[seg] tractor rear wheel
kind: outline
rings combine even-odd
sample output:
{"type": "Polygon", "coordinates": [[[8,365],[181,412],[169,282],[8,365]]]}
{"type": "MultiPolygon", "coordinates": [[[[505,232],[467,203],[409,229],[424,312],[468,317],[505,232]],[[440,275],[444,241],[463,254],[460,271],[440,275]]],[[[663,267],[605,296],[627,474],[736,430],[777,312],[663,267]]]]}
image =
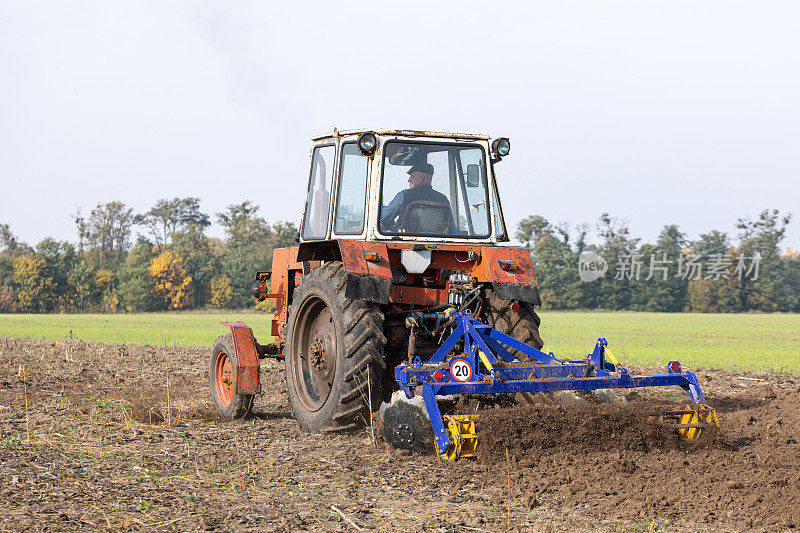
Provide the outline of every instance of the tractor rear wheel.
{"type": "MultiPolygon", "coordinates": [[[[492,289],[487,289],[485,299],[487,307],[485,317],[488,324],[499,331],[508,335],[537,349],[541,349],[544,343],[539,333],[540,319],[533,309],[532,305],[526,302],[521,302],[499,299],[492,289]]],[[[509,352],[521,361],[529,361],[531,358],[515,349],[509,348],[509,352]]],[[[530,403],[534,403],[534,396],[528,392],[519,392],[516,397],[530,403]]]]}
{"type": "MultiPolygon", "coordinates": [[[[532,305],[526,302],[499,299],[492,289],[486,289],[486,308],[485,317],[488,325],[516,339],[537,349],[541,349],[544,343],[539,333],[539,327],[541,320],[535,312],[532,305]]],[[[523,360],[529,359],[515,349],[509,349],[511,354],[523,360]]]]}
{"type": "Polygon", "coordinates": [[[213,402],[218,412],[224,417],[230,419],[242,418],[251,411],[254,395],[239,394],[235,393],[235,381],[236,355],[231,335],[227,334],[219,337],[213,346],[211,353],[209,375],[213,402]]]}
{"type": "Polygon", "coordinates": [[[375,303],[345,298],[346,272],[341,262],[328,262],[303,277],[302,284],[294,293],[288,315],[285,353],[285,374],[288,396],[294,417],[302,429],[314,433],[344,431],[365,425],[382,400],[382,377],[385,366],[384,347],[386,340],[383,331],[384,315],[375,303]]]}

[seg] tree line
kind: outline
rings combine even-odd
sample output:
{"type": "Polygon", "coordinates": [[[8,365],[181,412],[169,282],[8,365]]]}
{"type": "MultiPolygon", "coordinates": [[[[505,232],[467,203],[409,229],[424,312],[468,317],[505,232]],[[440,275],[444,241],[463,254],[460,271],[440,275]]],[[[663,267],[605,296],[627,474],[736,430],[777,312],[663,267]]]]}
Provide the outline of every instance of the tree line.
{"type": "Polygon", "coordinates": [[[19,240],[7,224],[0,224],[0,312],[135,312],[188,309],[253,307],[257,304],[249,294],[255,271],[271,268],[272,248],[294,245],[297,229],[292,222],[270,224],[258,214],[259,206],[248,201],[228,206],[226,210],[215,215],[217,222],[224,228],[226,239],[208,237],[205,232],[211,224],[211,216],[201,211],[198,197],[161,199],[145,213],[137,213],[120,201],[99,204],[85,216],[79,212],[73,216],[78,235],[77,243],[46,238],[33,247],[19,240]],[[138,235],[133,243],[134,230],[138,235]]]}
{"type": "MultiPolygon", "coordinates": [[[[225,230],[224,240],[205,235],[212,218],[201,211],[198,197],[161,199],[145,213],[137,213],[120,201],[98,204],[90,213],[73,215],[78,235],[77,243],[45,238],[34,247],[18,240],[8,224],[0,224],[0,312],[134,312],[210,308],[271,308],[271,302],[258,303],[249,295],[254,271],[271,269],[272,249],[294,245],[297,227],[288,221],[271,224],[258,214],[259,206],[249,201],[229,206],[214,217],[225,230]]],[[[692,241],[675,225],[666,225],[652,244],[633,237],[626,221],[604,213],[593,227],[587,224],[552,223],[540,216],[528,216],[517,225],[516,238],[529,248],[539,282],[543,306],[548,309],[589,309],[710,312],[785,311],[800,312],[800,256],[796,251],[779,249],[791,217],[767,209],[754,218],[738,218],[736,242],[726,233],[713,230],[692,241]],[[594,229],[597,242],[589,242],[594,229]]]]}
{"type": "Polygon", "coordinates": [[[738,218],[736,242],[727,233],[715,230],[703,234],[696,240],[691,240],[675,225],[666,225],[652,244],[632,236],[626,221],[603,213],[593,228],[587,224],[572,226],[566,223],[553,224],[540,216],[530,216],[519,223],[515,237],[531,250],[532,261],[539,281],[543,307],[551,309],[599,309],[674,312],[718,312],[777,311],[800,312],[800,253],[791,249],[781,250],[780,244],[786,233],[791,217],[776,210],[765,210],[755,218],[738,218]],[[590,243],[588,238],[592,228],[596,233],[598,243],[590,243]]]}

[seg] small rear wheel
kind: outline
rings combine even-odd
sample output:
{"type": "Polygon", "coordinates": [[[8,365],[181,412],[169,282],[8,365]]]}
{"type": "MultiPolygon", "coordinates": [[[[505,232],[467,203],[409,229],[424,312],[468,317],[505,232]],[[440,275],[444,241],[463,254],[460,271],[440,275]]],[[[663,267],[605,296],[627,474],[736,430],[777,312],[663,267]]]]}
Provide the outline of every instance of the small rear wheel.
{"type": "Polygon", "coordinates": [[[209,375],[213,402],[220,415],[229,419],[243,418],[251,410],[254,396],[245,394],[236,394],[235,387],[236,355],[231,335],[227,334],[219,337],[213,346],[211,353],[209,375]]]}

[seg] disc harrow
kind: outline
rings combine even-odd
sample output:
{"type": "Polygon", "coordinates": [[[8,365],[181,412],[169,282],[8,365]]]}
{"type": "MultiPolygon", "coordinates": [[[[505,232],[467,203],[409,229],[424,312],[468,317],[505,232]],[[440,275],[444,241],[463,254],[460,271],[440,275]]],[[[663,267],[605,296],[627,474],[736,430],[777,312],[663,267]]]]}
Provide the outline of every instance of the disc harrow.
{"type": "MultiPolygon", "coordinates": [[[[442,415],[436,398],[473,394],[506,394],[559,391],[590,391],[602,389],[680,386],[690,395],[691,404],[670,407],[662,415],[652,418],[661,423],[672,424],[682,437],[690,439],[699,437],[702,428],[711,424],[719,425],[714,409],[708,406],[695,374],[683,370],[679,361],[669,361],[666,374],[632,375],[614,357],[605,338],[599,338],[592,352],[583,359],[563,360],[525,344],[475,319],[471,315],[450,310],[442,315],[454,326],[452,332],[425,363],[417,355],[410,364],[395,367],[395,378],[400,386],[384,416],[384,437],[395,446],[412,449],[414,441],[423,441],[429,437],[431,427],[437,450],[442,458],[451,460],[474,456],[478,441],[475,425],[478,415],[442,415]],[[510,348],[530,359],[523,361],[511,354],[510,348]],[[420,394],[424,402],[424,413],[417,398],[420,394]],[[420,420],[431,423],[429,428],[420,426],[420,420]],[[413,410],[414,417],[403,411],[407,407],[413,410]]],[[[428,443],[419,442],[421,450],[428,443]]]]}

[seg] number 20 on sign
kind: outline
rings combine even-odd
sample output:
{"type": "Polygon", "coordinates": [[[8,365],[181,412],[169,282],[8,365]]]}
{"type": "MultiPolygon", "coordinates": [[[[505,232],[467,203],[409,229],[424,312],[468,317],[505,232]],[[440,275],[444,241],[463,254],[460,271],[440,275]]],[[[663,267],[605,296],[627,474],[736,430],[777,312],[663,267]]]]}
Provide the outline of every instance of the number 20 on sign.
{"type": "Polygon", "coordinates": [[[450,366],[450,372],[454,380],[459,381],[468,381],[473,376],[473,370],[470,364],[466,359],[456,358],[451,361],[450,366]]]}

